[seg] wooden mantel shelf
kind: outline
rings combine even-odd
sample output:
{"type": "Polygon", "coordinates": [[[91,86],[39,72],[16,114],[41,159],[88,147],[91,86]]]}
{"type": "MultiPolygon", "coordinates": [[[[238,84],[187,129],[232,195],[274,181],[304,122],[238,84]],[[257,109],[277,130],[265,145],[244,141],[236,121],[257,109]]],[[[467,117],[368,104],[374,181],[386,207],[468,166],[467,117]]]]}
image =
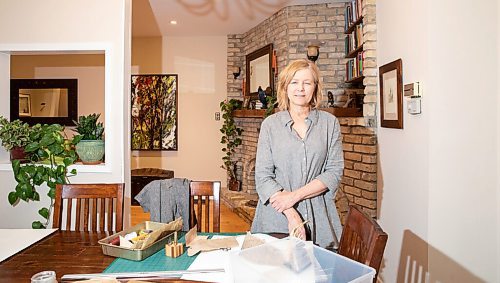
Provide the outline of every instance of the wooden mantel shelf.
{"type": "MultiPolygon", "coordinates": [[[[320,108],[320,110],[326,111],[338,117],[363,117],[362,109],[357,108],[320,108]]],[[[266,109],[246,109],[242,110],[235,110],[232,115],[237,118],[263,118],[265,114],[266,109]]],[[[277,112],[277,110],[274,111],[277,112]]]]}
{"type": "Polygon", "coordinates": [[[321,108],[319,109],[330,113],[337,117],[363,117],[362,109],[358,108],[321,108]]]}
{"type": "Polygon", "coordinates": [[[266,109],[245,109],[241,110],[234,110],[233,115],[234,117],[241,118],[263,118],[265,114],[266,109]]]}

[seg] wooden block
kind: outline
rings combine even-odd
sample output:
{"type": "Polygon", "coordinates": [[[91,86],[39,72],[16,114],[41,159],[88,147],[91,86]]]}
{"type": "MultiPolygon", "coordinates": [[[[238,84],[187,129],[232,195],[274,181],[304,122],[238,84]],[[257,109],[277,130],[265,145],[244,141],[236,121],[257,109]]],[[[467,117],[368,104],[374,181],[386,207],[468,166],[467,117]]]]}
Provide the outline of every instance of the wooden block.
{"type": "Polygon", "coordinates": [[[184,250],[183,245],[182,243],[173,243],[169,244],[166,244],[165,249],[166,256],[174,258],[178,257],[183,254],[184,250]]]}

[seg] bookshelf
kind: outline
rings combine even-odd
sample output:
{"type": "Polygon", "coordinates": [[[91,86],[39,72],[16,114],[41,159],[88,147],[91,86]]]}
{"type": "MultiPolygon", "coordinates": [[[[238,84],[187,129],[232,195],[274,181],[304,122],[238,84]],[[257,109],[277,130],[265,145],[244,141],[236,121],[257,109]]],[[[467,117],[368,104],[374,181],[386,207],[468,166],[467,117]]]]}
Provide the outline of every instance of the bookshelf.
{"type": "Polygon", "coordinates": [[[364,77],[363,70],[364,65],[363,36],[363,31],[362,0],[353,0],[346,3],[345,12],[345,48],[346,68],[345,83],[349,85],[345,92],[348,99],[352,99],[356,101],[354,107],[362,109],[363,95],[363,81],[364,77]]]}
{"type": "Polygon", "coordinates": [[[358,82],[357,78],[361,78],[363,75],[363,18],[361,14],[361,10],[362,0],[352,0],[346,4],[345,13],[345,58],[348,58],[346,65],[346,82],[352,83],[352,81],[358,82]]]}

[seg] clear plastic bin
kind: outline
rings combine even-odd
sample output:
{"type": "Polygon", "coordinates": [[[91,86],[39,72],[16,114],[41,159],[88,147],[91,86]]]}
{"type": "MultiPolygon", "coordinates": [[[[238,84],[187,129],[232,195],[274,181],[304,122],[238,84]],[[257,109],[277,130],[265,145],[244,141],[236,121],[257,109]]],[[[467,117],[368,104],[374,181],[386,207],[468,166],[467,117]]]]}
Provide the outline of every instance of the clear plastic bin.
{"type": "Polygon", "coordinates": [[[306,242],[288,238],[275,241],[259,246],[230,254],[229,269],[234,282],[240,283],[251,282],[285,282],[289,283],[296,282],[326,282],[345,283],[349,282],[356,283],[371,283],[376,273],[374,269],[370,267],[314,245],[310,242],[306,242]]]}

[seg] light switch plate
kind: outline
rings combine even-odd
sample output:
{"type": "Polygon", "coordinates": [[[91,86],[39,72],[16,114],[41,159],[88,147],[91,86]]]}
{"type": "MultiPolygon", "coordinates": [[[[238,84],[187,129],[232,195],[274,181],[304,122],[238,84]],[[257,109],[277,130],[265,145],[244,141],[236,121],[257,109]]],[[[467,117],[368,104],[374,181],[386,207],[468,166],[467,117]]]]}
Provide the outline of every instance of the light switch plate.
{"type": "Polygon", "coordinates": [[[419,96],[413,96],[408,100],[407,107],[408,113],[411,114],[415,115],[416,114],[421,114],[421,97],[419,96]]]}

